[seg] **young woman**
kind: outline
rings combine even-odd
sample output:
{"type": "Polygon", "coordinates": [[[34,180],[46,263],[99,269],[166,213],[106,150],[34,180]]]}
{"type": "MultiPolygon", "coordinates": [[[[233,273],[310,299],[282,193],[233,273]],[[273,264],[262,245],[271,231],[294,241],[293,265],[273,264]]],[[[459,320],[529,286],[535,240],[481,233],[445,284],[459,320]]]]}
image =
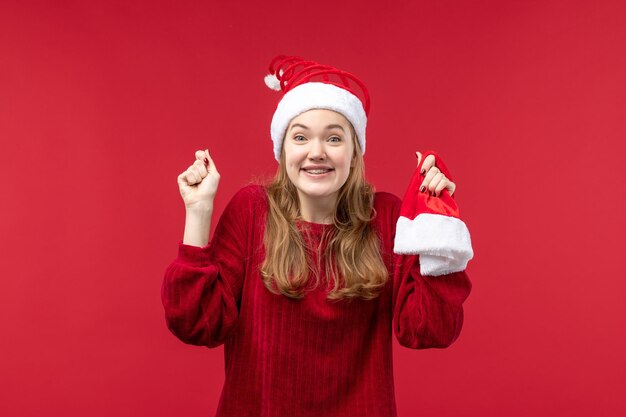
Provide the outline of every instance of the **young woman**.
{"type": "Polygon", "coordinates": [[[217,224],[212,240],[208,242],[214,200],[220,176],[208,150],[196,151],[194,163],[177,178],[186,209],[185,231],[175,260],[167,267],[162,288],[162,297],[168,328],[184,343],[214,347],[224,344],[225,381],[216,415],[222,416],[396,416],[392,358],[392,332],[403,346],[416,349],[448,347],[459,335],[463,321],[463,304],[472,287],[464,268],[473,255],[469,235],[451,196],[456,187],[436,153],[417,154],[419,164],[404,201],[389,193],[377,192],[364,180],[365,127],[370,100],[363,84],[352,74],[296,57],[278,56],[272,62],[266,84],[285,92],[273,117],[271,131],[278,168],[275,179],[268,186],[248,185],[239,190],[227,205],[217,224]],[[355,86],[359,87],[366,100],[358,99],[355,86]]]}

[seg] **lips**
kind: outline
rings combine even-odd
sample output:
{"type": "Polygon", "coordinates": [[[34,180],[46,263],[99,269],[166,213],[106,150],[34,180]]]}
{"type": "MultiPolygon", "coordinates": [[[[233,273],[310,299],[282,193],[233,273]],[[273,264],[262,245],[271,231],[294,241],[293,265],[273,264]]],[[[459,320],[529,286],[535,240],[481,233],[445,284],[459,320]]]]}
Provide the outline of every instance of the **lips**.
{"type": "Polygon", "coordinates": [[[301,169],[308,172],[331,171],[334,169],[330,167],[323,165],[309,165],[302,168],[301,169]]]}
{"type": "Polygon", "coordinates": [[[323,174],[332,171],[332,169],[302,169],[306,172],[310,174],[323,174]]]}
{"type": "Polygon", "coordinates": [[[308,176],[312,178],[322,178],[327,176],[331,172],[335,170],[333,169],[328,167],[322,166],[307,166],[307,167],[300,169],[308,176]]]}

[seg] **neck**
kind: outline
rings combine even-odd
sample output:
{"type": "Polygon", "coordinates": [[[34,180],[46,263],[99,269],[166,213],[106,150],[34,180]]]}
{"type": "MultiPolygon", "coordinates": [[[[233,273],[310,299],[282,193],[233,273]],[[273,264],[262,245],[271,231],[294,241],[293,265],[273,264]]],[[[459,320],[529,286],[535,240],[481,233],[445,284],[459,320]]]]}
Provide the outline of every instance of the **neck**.
{"type": "Polygon", "coordinates": [[[337,194],[325,197],[320,197],[312,198],[299,193],[300,213],[302,219],[308,222],[329,224],[333,222],[335,206],[337,198],[337,194]]]}

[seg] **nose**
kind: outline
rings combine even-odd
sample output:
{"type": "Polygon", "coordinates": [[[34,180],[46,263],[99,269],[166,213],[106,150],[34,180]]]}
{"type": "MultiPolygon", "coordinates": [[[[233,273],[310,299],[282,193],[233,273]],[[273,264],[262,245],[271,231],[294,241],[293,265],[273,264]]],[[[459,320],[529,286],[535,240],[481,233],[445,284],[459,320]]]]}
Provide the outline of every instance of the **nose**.
{"type": "Polygon", "coordinates": [[[309,159],[314,160],[321,160],[325,159],[326,155],[324,144],[322,140],[316,139],[317,140],[313,140],[310,142],[309,155],[309,159]]]}

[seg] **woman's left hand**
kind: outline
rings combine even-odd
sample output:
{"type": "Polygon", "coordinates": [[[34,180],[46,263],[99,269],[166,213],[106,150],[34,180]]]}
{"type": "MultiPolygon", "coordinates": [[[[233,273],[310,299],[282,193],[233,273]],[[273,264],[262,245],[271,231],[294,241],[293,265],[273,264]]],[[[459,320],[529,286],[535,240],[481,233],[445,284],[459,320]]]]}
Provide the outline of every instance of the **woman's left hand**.
{"type": "MultiPolygon", "coordinates": [[[[431,154],[427,156],[422,167],[421,173],[426,176],[425,177],[420,187],[421,192],[428,192],[434,196],[439,196],[445,188],[449,191],[451,197],[456,188],[455,183],[449,180],[436,166],[435,156],[431,154]]],[[[416,152],[419,167],[423,155],[420,152],[416,152]]]]}

